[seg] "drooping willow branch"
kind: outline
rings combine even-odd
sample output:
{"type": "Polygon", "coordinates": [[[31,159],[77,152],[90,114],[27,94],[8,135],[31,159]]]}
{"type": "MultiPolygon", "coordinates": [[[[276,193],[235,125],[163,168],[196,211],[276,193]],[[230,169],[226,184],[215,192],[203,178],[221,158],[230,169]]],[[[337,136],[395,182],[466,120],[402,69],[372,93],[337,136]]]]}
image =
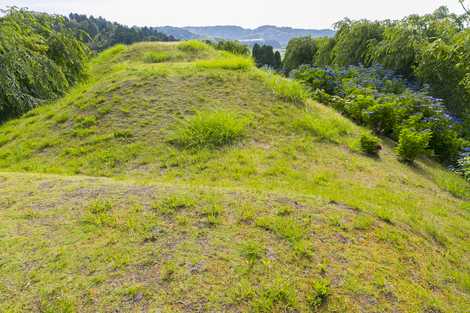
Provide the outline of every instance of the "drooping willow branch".
{"type": "Polygon", "coordinates": [[[464,0],[459,0],[459,2],[464,10],[467,14],[470,14],[470,9],[467,8],[464,3],[464,0]]]}

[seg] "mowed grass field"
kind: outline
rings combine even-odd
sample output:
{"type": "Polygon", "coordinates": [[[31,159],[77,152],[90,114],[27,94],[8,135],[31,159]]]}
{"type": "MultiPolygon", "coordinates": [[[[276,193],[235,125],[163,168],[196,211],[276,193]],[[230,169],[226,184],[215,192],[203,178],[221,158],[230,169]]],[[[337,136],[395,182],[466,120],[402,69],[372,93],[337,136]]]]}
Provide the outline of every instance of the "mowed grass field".
{"type": "Polygon", "coordinates": [[[42,106],[19,118],[0,126],[0,312],[434,312],[468,312],[470,304],[470,185],[432,161],[423,158],[411,166],[397,161],[391,141],[383,140],[379,157],[363,155],[359,146],[360,136],[369,132],[322,105],[312,101],[299,84],[254,68],[252,60],[216,50],[202,43],[192,41],[180,43],[146,43],[111,48],[91,60],[88,79],[61,99],[42,106]]]}

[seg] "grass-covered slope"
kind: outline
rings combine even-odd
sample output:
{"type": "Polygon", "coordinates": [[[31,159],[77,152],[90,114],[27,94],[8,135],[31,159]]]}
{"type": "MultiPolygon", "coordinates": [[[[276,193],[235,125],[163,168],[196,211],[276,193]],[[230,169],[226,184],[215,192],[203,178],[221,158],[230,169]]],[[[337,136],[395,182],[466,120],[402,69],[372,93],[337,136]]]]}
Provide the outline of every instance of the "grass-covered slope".
{"type": "Polygon", "coordinates": [[[91,63],[89,79],[59,101],[43,106],[0,127],[0,229],[0,312],[87,312],[466,312],[470,304],[470,189],[464,181],[427,159],[410,166],[397,161],[391,143],[385,142],[379,158],[361,154],[358,141],[366,131],[327,108],[307,99],[298,85],[255,69],[250,60],[220,52],[196,41],[177,44],[139,44],[128,47],[118,46],[101,54],[91,63]]]}

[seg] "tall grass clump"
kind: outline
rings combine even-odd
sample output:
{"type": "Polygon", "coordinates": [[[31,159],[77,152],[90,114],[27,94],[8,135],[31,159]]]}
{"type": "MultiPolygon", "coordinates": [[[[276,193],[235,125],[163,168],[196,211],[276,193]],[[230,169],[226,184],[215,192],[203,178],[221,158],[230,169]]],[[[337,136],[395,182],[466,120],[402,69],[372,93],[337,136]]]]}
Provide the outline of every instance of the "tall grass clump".
{"type": "Polygon", "coordinates": [[[340,117],[332,116],[334,117],[326,117],[318,116],[314,114],[310,113],[306,113],[293,122],[294,129],[301,132],[305,132],[318,138],[322,141],[326,141],[334,143],[341,143],[345,137],[352,135],[354,131],[352,126],[340,117]]]}
{"type": "Polygon", "coordinates": [[[189,40],[187,41],[182,42],[176,47],[180,50],[184,52],[191,53],[198,53],[196,52],[204,51],[210,49],[210,46],[200,41],[196,40],[189,40]]]}
{"type": "Polygon", "coordinates": [[[231,144],[243,137],[245,133],[245,129],[248,123],[248,119],[229,112],[217,111],[213,112],[200,112],[180,125],[174,134],[170,141],[186,148],[201,148],[205,147],[210,148],[214,148],[226,145],[231,144]]]}
{"type": "Polygon", "coordinates": [[[266,83],[273,91],[276,95],[288,101],[296,103],[304,103],[308,99],[310,95],[304,85],[299,81],[286,78],[280,76],[276,74],[268,73],[263,73],[262,76],[266,83]]]}
{"type": "Polygon", "coordinates": [[[157,52],[155,51],[153,52],[149,52],[144,55],[144,62],[147,63],[160,63],[168,61],[172,58],[171,57],[170,53],[162,51],[157,52]]]}
{"type": "Polygon", "coordinates": [[[236,56],[230,56],[225,58],[210,60],[204,60],[196,62],[196,67],[206,69],[215,69],[236,70],[247,70],[254,67],[254,63],[252,59],[248,57],[236,56]]]}
{"type": "Polygon", "coordinates": [[[330,282],[324,279],[321,279],[313,283],[312,293],[309,295],[308,300],[311,309],[315,311],[324,303],[325,303],[330,293],[330,282]]]}

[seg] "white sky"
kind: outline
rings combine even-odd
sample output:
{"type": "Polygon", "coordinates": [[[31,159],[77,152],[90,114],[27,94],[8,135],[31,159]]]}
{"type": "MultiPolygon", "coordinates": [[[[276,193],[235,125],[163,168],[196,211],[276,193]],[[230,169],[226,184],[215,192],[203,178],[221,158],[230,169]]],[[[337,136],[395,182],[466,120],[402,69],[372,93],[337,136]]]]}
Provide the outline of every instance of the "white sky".
{"type": "Polygon", "coordinates": [[[459,14],[463,12],[457,0],[286,0],[279,1],[271,0],[233,0],[229,1],[217,0],[72,0],[0,0],[0,9],[9,6],[28,7],[29,9],[51,13],[67,14],[73,12],[103,17],[112,21],[116,21],[126,25],[151,26],[161,26],[165,25],[180,26],[237,25],[253,28],[263,25],[272,25],[311,28],[330,28],[333,23],[345,17],[356,19],[364,18],[373,19],[396,19],[415,13],[423,14],[432,12],[441,5],[446,5],[454,12],[459,14]]]}

